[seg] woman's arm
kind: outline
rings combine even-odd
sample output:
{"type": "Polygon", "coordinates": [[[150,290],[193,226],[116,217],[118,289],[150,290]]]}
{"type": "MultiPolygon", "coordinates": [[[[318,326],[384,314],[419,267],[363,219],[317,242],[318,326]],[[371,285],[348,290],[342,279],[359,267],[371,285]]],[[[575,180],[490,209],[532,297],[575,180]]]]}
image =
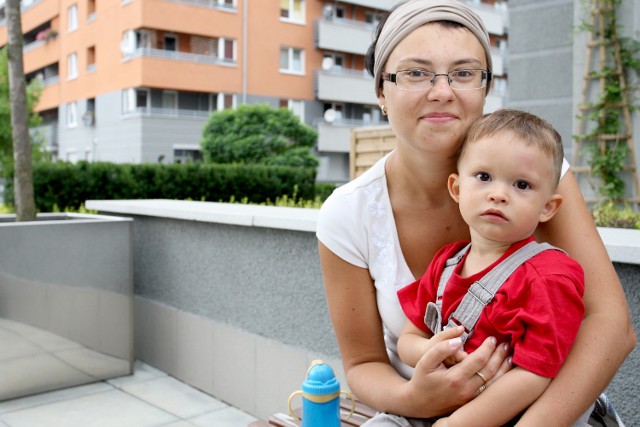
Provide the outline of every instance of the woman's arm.
{"type": "Polygon", "coordinates": [[[478,397],[457,410],[448,417],[438,420],[434,427],[473,427],[481,425],[487,427],[504,425],[511,420],[538,398],[549,384],[551,380],[518,367],[516,367],[507,373],[484,391],[480,393],[478,397]]]}
{"type": "Polygon", "coordinates": [[[530,407],[517,426],[570,426],[595,400],[606,387],[626,357],[635,346],[636,337],[631,324],[627,301],[618,278],[595,226],[592,217],[585,204],[574,176],[569,172],[560,180],[559,191],[565,201],[553,219],[539,227],[536,233],[537,240],[546,241],[564,249],[583,267],[585,274],[585,288],[584,301],[586,312],[575,343],[558,375],[539,399],[530,407]]]}
{"type": "Polygon", "coordinates": [[[484,382],[476,373],[480,369],[487,378],[492,378],[497,372],[505,370],[506,351],[503,346],[496,347],[495,340],[488,339],[474,353],[452,368],[446,369],[441,366],[443,360],[459,350],[458,340],[443,341],[434,346],[417,364],[413,377],[409,382],[401,377],[390,364],[385,347],[381,321],[377,307],[375,288],[368,270],[354,266],[339,258],[320,242],[319,251],[329,309],[341,354],[344,368],[350,388],[364,403],[377,410],[413,417],[429,417],[449,413],[475,396],[477,388],[484,382]]]}

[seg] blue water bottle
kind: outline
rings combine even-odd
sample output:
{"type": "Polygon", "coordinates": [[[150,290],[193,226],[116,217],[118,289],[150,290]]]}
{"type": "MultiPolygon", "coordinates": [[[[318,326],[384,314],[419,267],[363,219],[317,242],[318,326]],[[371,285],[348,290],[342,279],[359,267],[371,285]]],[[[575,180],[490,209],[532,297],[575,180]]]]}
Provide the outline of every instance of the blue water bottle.
{"type": "Polygon", "coordinates": [[[351,412],[346,419],[349,419],[353,413],[355,408],[355,402],[353,397],[348,391],[340,390],[340,385],[335,376],[333,369],[327,364],[320,360],[314,360],[309,368],[307,372],[307,377],[302,385],[302,389],[291,394],[288,403],[289,411],[292,416],[297,418],[293,412],[291,406],[292,399],[297,395],[301,394],[303,399],[302,412],[302,427],[340,427],[341,423],[340,418],[340,395],[345,394],[350,398],[352,403],[351,412]]]}

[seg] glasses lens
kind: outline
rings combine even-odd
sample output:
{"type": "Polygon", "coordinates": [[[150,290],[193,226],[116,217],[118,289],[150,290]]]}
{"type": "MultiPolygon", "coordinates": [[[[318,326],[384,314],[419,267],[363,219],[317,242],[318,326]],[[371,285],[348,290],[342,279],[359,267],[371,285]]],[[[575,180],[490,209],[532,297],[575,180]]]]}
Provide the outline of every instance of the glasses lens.
{"type": "Polygon", "coordinates": [[[410,91],[427,90],[432,86],[431,81],[435,78],[435,73],[423,70],[406,70],[400,71],[396,74],[396,82],[398,89],[410,91]]]}
{"type": "Polygon", "coordinates": [[[396,73],[396,84],[398,89],[410,91],[422,91],[430,89],[435,83],[435,78],[440,77],[447,78],[452,89],[459,90],[479,89],[485,87],[487,82],[487,71],[479,69],[464,69],[452,71],[446,75],[417,69],[418,70],[404,70],[396,73]]]}
{"type": "Polygon", "coordinates": [[[487,75],[486,71],[478,69],[464,69],[450,72],[449,74],[450,84],[453,89],[476,89],[485,87],[487,79],[487,75]]]}

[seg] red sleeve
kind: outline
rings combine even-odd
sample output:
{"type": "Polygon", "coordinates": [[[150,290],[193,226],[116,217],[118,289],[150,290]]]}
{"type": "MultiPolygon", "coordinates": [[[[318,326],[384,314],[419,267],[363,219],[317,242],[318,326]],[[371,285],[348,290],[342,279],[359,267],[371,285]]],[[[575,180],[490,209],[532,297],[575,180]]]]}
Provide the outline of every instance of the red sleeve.
{"type": "Polygon", "coordinates": [[[521,291],[514,299],[511,295],[504,303],[507,308],[497,317],[493,318],[496,327],[508,331],[511,335],[511,342],[514,354],[513,361],[516,365],[542,376],[552,378],[556,376],[564,361],[577,335],[585,310],[582,298],[584,291],[584,274],[579,264],[558,251],[548,251],[538,256],[536,262],[525,264],[525,269],[519,269],[515,279],[526,280],[526,285],[521,287],[521,291]],[[524,271],[528,278],[521,277],[520,270],[524,271]]]}
{"type": "Polygon", "coordinates": [[[443,247],[437,252],[428,267],[426,272],[419,280],[407,285],[397,292],[400,304],[407,318],[417,327],[425,332],[431,332],[424,323],[424,317],[426,310],[427,303],[433,301],[435,302],[439,280],[447,260],[469,242],[457,242],[443,247]]]}

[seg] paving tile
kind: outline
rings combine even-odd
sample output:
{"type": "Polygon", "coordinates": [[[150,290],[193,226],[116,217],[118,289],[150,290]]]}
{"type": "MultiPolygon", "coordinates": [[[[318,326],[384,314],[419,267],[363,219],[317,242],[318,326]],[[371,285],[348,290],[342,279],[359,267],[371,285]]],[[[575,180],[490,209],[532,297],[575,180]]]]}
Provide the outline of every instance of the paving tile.
{"type": "Polygon", "coordinates": [[[114,388],[103,382],[97,382],[95,383],[44,393],[16,399],[0,402],[0,415],[7,413],[32,407],[39,406],[59,401],[67,400],[112,390],[114,388]]]}
{"type": "Polygon", "coordinates": [[[0,377],[3,381],[0,385],[0,400],[52,390],[94,382],[96,379],[68,365],[53,355],[46,353],[34,355],[4,361],[0,366],[0,377]]]}
{"type": "MultiPolygon", "coordinates": [[[[160,426],[163,427],[197,427],[196,425],[184,420],[179,420],[181,421],[174,422],[160,426]]],[[[0,423],[0,427],[2,426],[0,423]]]]}
{"type": "Polygon", "coordinates": [[[209,427],[213,426],[218,427],[245,427],[250,423],[257,420],[256,418],[233,407],[228,407],[223,409],[204,414],[194,418],[188,419],[192,424],[199,427],[209,427]]]}
{"type": "Polygon", "coordinates": [[[179,420],[176,417],[151,405],[134,398],[116,389],[109,391],[34,407],[9,413],[2,416],[3,421],[13,427],[54,426],[77,427],[153,427],[179,420]]]}
{"type": "Polygon", "coordinates": [[[120,388],[129,384],[147,381],[167,376],[167,374],[139,360],[136,360],[134,366],[134,373],[131,375],[127,375],[107,380],[107,383],[115,387],[120,388]]]}
{"type": "Polygon", "coordinates": [[[167,377],[136,383],[129,384],[122,387],[122,390],[133,395],[183,419],[189,418],[226,407],[227,405],[204,393],[172,377],[167,377]]]}

